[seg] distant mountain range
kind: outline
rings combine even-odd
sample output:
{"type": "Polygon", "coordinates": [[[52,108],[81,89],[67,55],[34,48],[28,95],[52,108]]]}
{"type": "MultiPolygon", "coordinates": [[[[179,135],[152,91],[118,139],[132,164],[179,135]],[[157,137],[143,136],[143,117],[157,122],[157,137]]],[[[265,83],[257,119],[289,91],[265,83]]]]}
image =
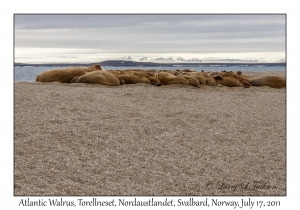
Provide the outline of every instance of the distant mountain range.
{"type": "MultiPolygon", "coordinates": [[[[193,58],[185,59],[187,58],[173,56],[167,57],[160,57],[140,56],[126,56],[121,59],[122,60],[127,61],[144,62],[165,63],[267,63],[265,59],[266,58],[254,59],[247,58],[243,59],[227,58],[215,57],[207,57],[200,59],[195,57],[193,58]]],[[[285,58],[283,58],[275,62],[285,62],[285,58]]]]}
{"type": "MultiPolygon", "coordinates": [[[[99,63],[103,66],[197,66],[216,65],[286,65],[286,63],[285,62],[277,63],[249,63],[245,62],[237,63],[226,63],[228,62],[218,63],[214,62],[206,63],[197,62],[193,63],[187,63],[183,62],[173,63],[165,63],[145,62],[127,61],[121,60],[111,60],[107,61],[104,61],[99,63]]],[[[94,63],[91,65],[93,65],[98,63],[94,63]]]]}
{"type": "Polygon", "coordinates": [[[285,67],[286,63],[284,62],[269,63],[259,62],[214,62],[212,61],[207,63],[199,62],[167,62],[163,63],[149,62],[138,62],[134,61],[118,60],[106,60],[108,61],[104,61],[95,63],[47,63],[43,64],[21,63],[14,63],[15,66],[89,66],[97,64],[101,64],[103,66],[126,66],[139,67],[146,66],[144,67],[171,66],[197,66],[218,65],[233,66],[240,65],[244,65],[253,66],[260,65],[271,66],[278,65],[282,66],[283,64],[285,67]]]}

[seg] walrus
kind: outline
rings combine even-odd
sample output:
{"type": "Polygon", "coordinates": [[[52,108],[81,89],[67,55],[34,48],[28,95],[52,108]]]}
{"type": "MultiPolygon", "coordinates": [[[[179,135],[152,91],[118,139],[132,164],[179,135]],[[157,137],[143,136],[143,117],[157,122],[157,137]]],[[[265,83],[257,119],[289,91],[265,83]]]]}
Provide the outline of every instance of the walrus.
{"type": "Polygon", "coordinates": [[[87,72],[90,72],[98,70],[102,70],[105,71],[105,69],[99,64],[85,68],[83,69],[87,72]]]}
{"type": "Polygon", "coordinates": [[[189,81],[189,85],[196,87],[200,87],[199,81],[194,77],[192,76],[186,75],[182,74],[184,75],[178,75],[178,77],[181,77],[189,81]]]}
{"type": "Polygon", "coordinates": [[[254,86],[268,86],[274,88],[281,88],[286,87],[286,79],[281,77],[275,76],[267,76],[263,77],[257,77],[250,80],[250,83],[254,86]]]}
{"type": "Polygon", "coordinates": [[[83,68],[74,67],[74,68],[63,69],[53,70],[48,70],[39,74],[36,78],[36,82],[54,82],[56,81],[62,83],[70,83],[70,82],[74,77],[78,77],[83,75],[87,73],[83,70],[83,68]]]}
{"type": "Polygon", "coordinates": [[[164,85],[179,84],[189,85],[189,81],[184,78],[180,77],[177,77],[170,73],[164,72],[158,72],[160,73],[155,73],[154,75],[160,82],[160,83],[164,85]]]}
{"type": "Polygon", "coordinates": [[[217,85],[216,81],[213,77],[208,75],[208,73],[202,72],[200,73],[205,77],[206,83],[204,84],[211,86],[216,86],[217,85]]]}
{"type": "Polygon", "coordinates": [[[159,80],[154,76],[154,73],[147,71],[141,71],[133,73],[136,75],[140,75],[145,77],[149,80],[151,84],[157,86],[161,86],[161,84],[159,80]]]}
{"type": "Polygon", "coordinates": [[[107,70],[105,71],[115,75],[119,74],[119,70],[107,70]]]}
{"type": "Polygon", "coordinates": [[[117,74],[116,76],[119,78],[123,79],[126,85],[127,84],[131,84],[142,83],[151,84],[151,82],[145,77],[141,75],[129,74],[117,74]]]}
{"type": "Polygon", "coordinates": [[[204,85],[206,84],[206,80],[202,73],[198,72],[187,72],[186,75],[193,76],[195,78],[199,81],[199,85],[204,85]]]}
{"type": "Polygon", "coordinates": [[[121,75],[134,75],[146,77],[150,82],[153,85],[157,86],[161,86],[161,85],[160,81],[156,78],[154,76],[154,71],[157,71],[155,70],[151,70],[133,69],[129,69],[125,70],[117,70],[110,72],[118,76],[121,75]]]}
{"type": "Polygon", "coordinates": [[[199,81],[194,77],[189,75],[186,75],[184,71],[184,73],[175,72],[174,75],[178,77],[181,77],[189,81],[189,85],[196,87],[200,87],[199,81]]]}
{"type": "Polygon", "coordinates": [[[150,84],[157,86],[161,86],[161,82],[155,77],[154,76],[150,76],[146,78],[152,83],[150,84]]]}
{"type": "Polygon", "coordinates": [[[82,83],[99,84],[111,86],[118,86],[124,83],[125,82],[117,77],[117,76],[110,73],[106,71],[94,71],[87,73],[84,75],[78,77],[74,77],[71,82],[78,83],[82,83]]]}
{"type": "Polygon", "coordinates": [[[194,70],[186,69],[184,69],[183,72],[196,72],[194,70]]]}
{"type": "Polygon", "coordinates": [[[222,78],[227,77],[234,78],[239,80],[244,84],[247,86],[251,86],[250,81],[250,80],[242,76],[235,74],[237,73],[229,72],[222,72],[217,75],[220,75],[222,78]]]}
{"type": "Polygon", "coordinates": [[[214,77],[214,78],[217,84],[220,84],[224,86],[233,87],[250,87],[246,85],[239,80],[235,78],[227,77],[223,77],[219,75],[215,76],[214,77]]]}

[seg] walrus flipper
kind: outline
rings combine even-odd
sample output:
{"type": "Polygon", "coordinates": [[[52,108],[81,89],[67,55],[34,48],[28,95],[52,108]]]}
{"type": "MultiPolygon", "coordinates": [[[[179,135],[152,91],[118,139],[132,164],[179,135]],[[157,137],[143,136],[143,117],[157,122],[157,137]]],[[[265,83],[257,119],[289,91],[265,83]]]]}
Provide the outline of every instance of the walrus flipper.
{"type": "Polygon", "coordinates": [[[150,81],[152,85],[159,86],[161,86],[161,83],[158,83],[150,81]]]}
{"type": "Polygon", "coordinates": [[[78,83],[78,78],[80,77],[77,76],[73,78],[70,82],[71,83],[78,83]]]}

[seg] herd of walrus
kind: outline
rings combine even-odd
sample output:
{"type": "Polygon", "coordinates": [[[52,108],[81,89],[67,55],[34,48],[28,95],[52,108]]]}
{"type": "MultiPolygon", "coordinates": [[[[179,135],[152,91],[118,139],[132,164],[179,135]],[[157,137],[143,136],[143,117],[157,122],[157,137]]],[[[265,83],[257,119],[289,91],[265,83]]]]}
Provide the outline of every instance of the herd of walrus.
{"type": "Polygon", "coordinates": [[[66,69],[48,70],[39,74],[36,78],[36,82],[50,82],[73,83],[85,83],[98,84],[112,86],[117,86],[125,84],[145,83],[156,86],[176,84],[189,85],[196,87],[200,87],[202,85],[214,86],[219,85],[231,87],[243,87],[247,88],[251,86],[268,86],[274,88],[281,88],[286,87],[286,79],[278,76],[269,76],[250,78],[249,76],[243,75],[241,71],[235,73],[231,71],[213,72],[205,72],[202,70],[201,72],[185,69],[187,70],[147,70],[137,69],[115,70],[106,70],[100,65],[95,65],[86,68],[74,67],[66,69]]]}

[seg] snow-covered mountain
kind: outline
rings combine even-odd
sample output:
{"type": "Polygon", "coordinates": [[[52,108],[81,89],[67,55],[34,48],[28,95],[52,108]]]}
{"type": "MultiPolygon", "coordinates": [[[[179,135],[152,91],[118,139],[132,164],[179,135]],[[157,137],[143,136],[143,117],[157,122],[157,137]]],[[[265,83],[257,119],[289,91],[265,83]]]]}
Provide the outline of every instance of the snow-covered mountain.
{"type": "Polygon", "coordinates": [[[208,58],[204,59],[204,62],[211,63],[217,63],[221,62],[228,63],[259,63],[257,62],[262,63],[266,62],[264,60],[250,59],[229,59],[225,58],[227,59],[217,58],[208,58]]]}
{"type": "Polygon", "coordinates": [[[157,57],[159,58],[154,58],[154,61],[158,61],[159,62],[163,61],[168,62],[175,62],[175,60],[171,57],[167,58],[161,57],[157,57]]]}
{"type": "Polygon", "coordinates": [[[130,61],[137,61],[131,56],[127,56],[126,58],[126,56],[121,60],[130,61]]]}
{"type": "Polygon", "coordinates": [[[276,62],[280,62],[283,63],[281,62],[286,62],[286,59],[284,58],[281,59],[276,62]]]}
{"type": "Polygon", "coordinates": [[[122,60],[129,61],[144,62],[148,62],[165,63],[174,63],[183,62],[187,63],[194,62],[198,62],[196,63],[202,62],[202,59],[194,58],[190,59],[186,59],[182,57],[176,57],[172,56],[168,57],[161,57],[163,56],[158,57],[142,56],[126,56],[122,58],[122,60]]]}
{"type": "MultiPolygon", "coordinates": [[[[264,63],[268,62],[264,59],[266,58],[255,59],[251,58],[239,59],[229,58],[213,57],[199,58],[195,57],[191,58],[178,57],[172,56],[168,57],[164,57],[160,56],[161,57],[141,56],[133,56],[129,55],[131,56],[126,56],[121,59],[121,60],[128,61],[145,62],[166,63],[264,63]]],[[[285,59],[281,59],[276,62],[285,62],[285,59]]]]}

